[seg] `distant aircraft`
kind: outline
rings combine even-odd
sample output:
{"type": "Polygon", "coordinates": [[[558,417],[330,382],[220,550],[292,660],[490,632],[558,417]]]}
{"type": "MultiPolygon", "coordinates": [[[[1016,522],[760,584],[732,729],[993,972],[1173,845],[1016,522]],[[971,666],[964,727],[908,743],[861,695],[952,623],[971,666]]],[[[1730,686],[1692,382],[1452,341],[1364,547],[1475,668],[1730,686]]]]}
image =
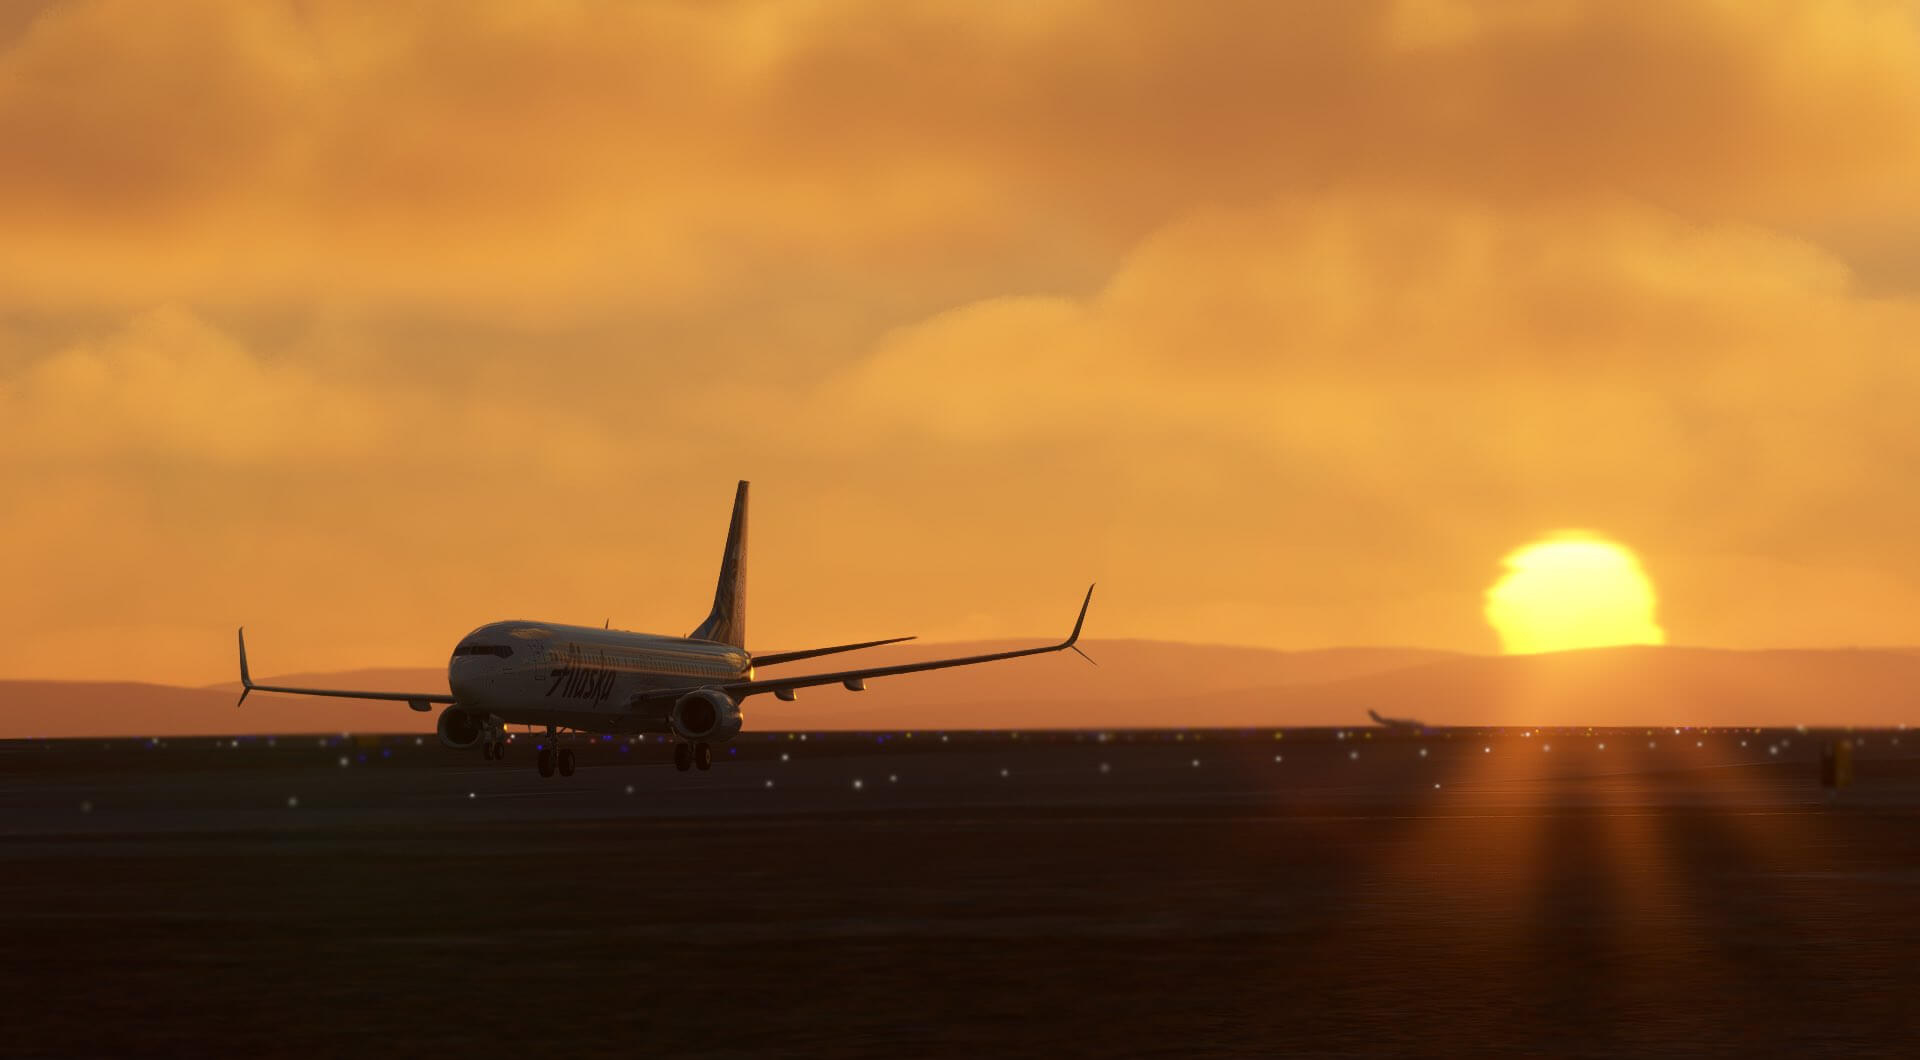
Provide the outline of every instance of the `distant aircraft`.
{"type": "Polygon", "coordinates": [[[1369,709],[1367,713],[1374,722],[1392,731],[1417,732],[1424,732],[1429,727],[1423,722],[1419,720],[1384,717],[1373,710],[1369,709]]]}
{"type": "Polygon", "coordinates": [[[744,727],[739,702],[764,691],[791,703],[799,688],[837,684],[851,691],[864,691],[865,680],[1061,651],[1075,647],[1091,600],[1091,585],[1069,637],[1060,643],[1035,648],[785,678],[756,679],[755,668],[911,640],[905,637],[754,656],[744,648],[746,523],[749,482],[738,483],[715,599],[707,619],[685,638],[519,620],[487,624],[466,635],[453,650],[448,669],[449,693],[404,693],[282,687],[255,684],[250,676],[242,627],[238,634],[242,704],[251,691],[404,702],[420,713],[444,702],[436,729],[442,742],[453,749],[480,745],[487,760],[504,759],[508,723],[545,727],[548,738],[536,757],[540,776],[574,773],[574,752],[556,746],[561,730],[591,733],[666,733],[676,737],[675,767],[710,769],[713,745],[733,739],[744,727]]]}

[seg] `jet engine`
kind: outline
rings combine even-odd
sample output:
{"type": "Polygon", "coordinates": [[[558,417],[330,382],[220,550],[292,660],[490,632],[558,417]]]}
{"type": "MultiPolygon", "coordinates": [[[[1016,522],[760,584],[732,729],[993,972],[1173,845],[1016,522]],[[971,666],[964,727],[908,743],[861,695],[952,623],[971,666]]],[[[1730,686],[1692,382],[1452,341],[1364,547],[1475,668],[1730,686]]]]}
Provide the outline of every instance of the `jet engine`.
{"type": "Polygon", "coordinates": [[[723,692],[713,689],[703,689],[685,694],[676,701],[669,715],[669,724],[676,735],[685,740],[699,742],[723,742],[731,739],[741,731],[743,718],[738,706],[723,692]]]}
{"type": "Polygon", "coordinates": [[[461,749],[472,747],[481,740],[485,732],[486,716],[466,711],[454,706],[450,706],[441,713],[437,723],[437,733],[442,743],[450,748],[461,749]]]}

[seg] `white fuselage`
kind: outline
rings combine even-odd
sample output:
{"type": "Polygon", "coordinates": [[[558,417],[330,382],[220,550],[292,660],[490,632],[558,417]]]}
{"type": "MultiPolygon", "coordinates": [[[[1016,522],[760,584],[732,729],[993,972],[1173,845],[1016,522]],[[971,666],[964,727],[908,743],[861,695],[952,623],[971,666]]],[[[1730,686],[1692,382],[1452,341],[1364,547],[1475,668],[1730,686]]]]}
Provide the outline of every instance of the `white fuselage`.
{"type": "Polygon", "coordinates": [[[495,717],[508,724],[549,725],[591,732],[669,732],[665,708],[635,712],[629,704],[636,693],[749,680],[752,676],[752,659],[744,649],[718,642],[525,621],[504,621],[480,627],[460,640],[449,662],[448,686],[461,710],[495,717]]]}

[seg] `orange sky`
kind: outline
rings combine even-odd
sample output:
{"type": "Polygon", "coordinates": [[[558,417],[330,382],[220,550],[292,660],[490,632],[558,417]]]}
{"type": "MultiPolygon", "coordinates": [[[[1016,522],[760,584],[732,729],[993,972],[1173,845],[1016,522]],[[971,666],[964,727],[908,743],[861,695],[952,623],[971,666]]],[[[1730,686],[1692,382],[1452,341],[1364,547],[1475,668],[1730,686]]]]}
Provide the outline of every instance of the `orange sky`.
{"type": "Polygon", "coordinates": [[[1659,622],[1674,643],[1745,647],[1920,643],[1920,7],[1900,2],[1161,3],[15,3],[0,13],[0,677],[228,678],[232,626],[247,622],[262,670],[433,664],[472,625],[516,615],[686,632],[709,598],[734,479],[754,479],[752,643],[770,649],[900,633],[955,638],[1060,632],[1087,580],[1103,582],[1089,633],[1302,647],[1394,643],[1491,652],[1482,596],[1511,550],[1559,527],[1583,527],[1631,545],[1660,594],[1659,622]]]}

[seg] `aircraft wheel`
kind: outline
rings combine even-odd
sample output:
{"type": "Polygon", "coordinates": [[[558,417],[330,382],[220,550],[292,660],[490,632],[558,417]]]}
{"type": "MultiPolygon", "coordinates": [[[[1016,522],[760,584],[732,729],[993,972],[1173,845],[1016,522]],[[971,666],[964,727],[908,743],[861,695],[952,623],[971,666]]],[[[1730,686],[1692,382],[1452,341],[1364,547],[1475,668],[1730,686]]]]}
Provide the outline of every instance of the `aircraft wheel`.
{"type": "Polygon", "coordinates": [[[694,760],[697,767],[703,771],[710,770],[712,763],[712,748],[706,743],[702,742],[694,746],[694,760]]]}
{"type": "Polygon", "coordinates": [[[693,752],[691,747],[684,743],[676,743],[674,753],[674,760],[676,769],[683,772],[689,770],[693,761],[693,752]]]}
{"type": "Polygon", "coordinates": [[[575,759],[574,752],[570,749],[563,749],[558,752],[558,771],[563,776],[572,776],[575,770],[575,759]]]}
{"type": "Polygon", "coordinates": [[[539,775],[543,777],[552,777],[555,766],[554,757],[554,751],[550,748],[543,748],[538,752],[537,763],[539,775]]]}
{"type": "Polygon", "coordinates": [[[503,761],[504,759],[507,745],[505,741],[494,741],[493,756],[495,761],[503,761]]]}

